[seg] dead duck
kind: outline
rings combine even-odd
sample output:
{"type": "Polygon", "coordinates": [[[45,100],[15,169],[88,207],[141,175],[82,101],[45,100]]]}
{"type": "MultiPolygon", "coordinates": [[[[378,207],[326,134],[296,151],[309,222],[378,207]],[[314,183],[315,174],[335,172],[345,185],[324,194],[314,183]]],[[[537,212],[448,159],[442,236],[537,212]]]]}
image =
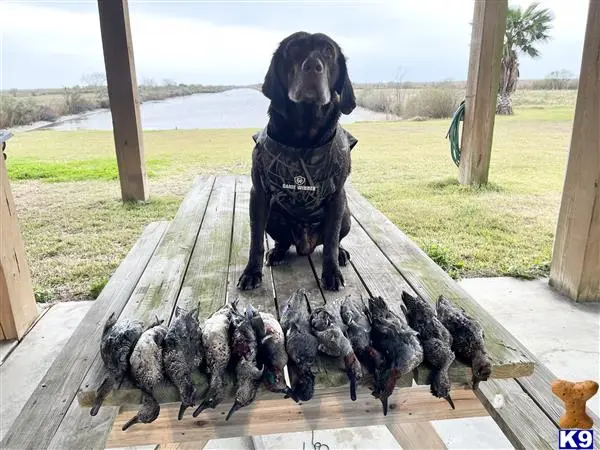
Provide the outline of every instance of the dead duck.
{"type": "Polygon", "coordinates": [[[383,365],[383,356],[372,346],[371,339],[371,322],[370,313],[362,298],[358,301],[348,296],[341,302],[340,313],[342,320],[346,327],[346,333],[354,351],[359,360],[368,370],[372,374],[383,365]]]}
{"type": "Polygon", "coordinates": [[[479,323],[468,315],[461,309],[455,306],[448,300],[444,297],[440,296],[437,301],[436,307],[438,317],[443,325],[447,328],[453,338],[452,349],[459,360],[472,367],[472,379],[473,389],[477,389],[479,382],[487,380],[491,373],[491,363],[486,354],[483,329],[479,323]]]}
{"type": "Polygon", "coordinates": [[[104,380],[96,392],[96,396],[92,407],[90,413],[93,417],[97,414],[104,400],[112,389],[114,385],[119,385],[128,373],[129,369],[129,359],[135,345],[145,329],[144,325],[141,321],[125,319],[117,320],[117,315],[113,312],[107,320],[103,329],[100,346],[100,354],[104,364],[108,372],[108,376],[104,380]]]}
{"type": "Polygon", "coordinates": [[[409,327],[404,316],[391,311],[383,297],[370,297],[369,302],[369,308],[372,319],[372,327],[371,336],[373,345],[384,358],[384,362],[380,370],[378,370],[375,382],[376,387],[373,393],[382,403],[384,415],[387,415],[388,407],[388,400],[396,385],[397,379],[415,369],[423,360],[423,349],[415,331],[409,327]]]}
{"type": "Polygon", "coordinates": [[[346,368],[346,372],[350,383],[350,397],[354,402],[356,399],[356,382],[363,376],[361,364],[355,354],[351,344],[348,338],[341,329],[345,328],[340,313],[340,306],[341,300],[339,299],[314,310],[311,315],[311,329],[318,342],[318,350],[327,355],[334,357],[342,357],[346,368]]]}
{"type": "Polygon", "coordinates": [[[230,304],[226,304],[218,310],[213,313],[204,323],[202,334],[202,341],[204,349],[206,368],[210,375],[210,382],[207,394],[202,402],[193,413],[193,417],[197,417],[205,408],[215,408],[223,399],[225,395],[224,381],[223,379],[231,354],[229,338],[230,334],[230,324],[232,312],[232,308],[230,304]]]}
{"type": "Polygon", "coordinates": [[[123,432],[131,426],[138,423],[151,423],[157,418],[160,412],[160,406],[153,396],[153,388],[159,383],[164,380],[163,347],[165,337],[167,333],[167,329],[161,325],[157,325],[143,332],[134,348],[130,358],[130,374],[135,383],[142,390],[142,402],[137,414],[128,421],[122,428],[123,432]]]}
{"type": "Polygon", "coordinates": [[[318,351],[318,342],[311,332],[309,294],[302,287],[291,294],[283,308],[280,323],[285,336],[286,351],[289,358],[289,364],[293,369],[295,375],[292,388],[294,394],[300,401],[307,401],[311,399],[314,393],[314,383],[315,377],[312,368],[315,363],[318,351]]]}
{"type": "Polygon", "coordinates": [[[264,368],[259,369],[257,365],[258,343],[252,322],[263,322],[258,314],[254,315],[254,311],[252,307],[248,306],[244,314],[240,313],[237,308],[237,303],[233,303],[231,346],[231,359],[235,363],[236,383],[236,391],[234,397],[234,402],[226,418],[227,421],[232,416],[234,412],[250,404],[254,399],[263,374],[264,368]]]}
{"type": "Polygon", "coordinates": [[[429,303],[419,296],[414,296],[403,290],[402,299],[407,310],[406,316],[409,326],[415,330],[423,347],[424,362],[432,369],[429,382],[432,394],[437,397],[446,399],[452,408],[456,409],[449,393],[451,385],[447,370],[455,359],[454,353],[451,349],[452,337],[449,332],[439,320],[435,310],[429,303]]]}
{"type": "Polygon", "coordinates": [[[204,353],[200,326],[198,320],[198,308],[188,312],[177,306],[174,315],[165,337],[163,353],[164,369],[169,380],[178,388],[181,399],[181,404],[177,420],[181,420],[187,408],[195,405],[198,393],[195,385],[192,380],[192,372],[202,364],[204,353]]]}
{"type": "Polygon", "coordinates": [[[284,369],[288,362],[288,357],[285,346],[285,338],[283,330],[280,324],[272,314],[264,312],[259,312],[251,306],[248,306],[250,313],[252,317],[251,321],[258,341],[258,365],[264,367],[263,379],[265,387],[271,392],[282,393],[290,397],[297,402],[297,397],[287,385],[285,380],[284,369]]]}

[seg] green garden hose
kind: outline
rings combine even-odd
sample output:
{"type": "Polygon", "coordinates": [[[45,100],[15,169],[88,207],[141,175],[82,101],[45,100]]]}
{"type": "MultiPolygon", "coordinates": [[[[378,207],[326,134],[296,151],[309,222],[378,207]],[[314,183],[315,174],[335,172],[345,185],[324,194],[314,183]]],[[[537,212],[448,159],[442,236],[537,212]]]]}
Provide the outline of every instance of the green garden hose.
{"type": "Polygon", "coordinates": [[[460,104],[453,116],[446,138],[449,138],[450,144],[451,156],[456,166],[458,167],[460,162],[460,158],[461,152],[460,145],[459,128],[460,122],[464,119],[465,101],[463,100],[460,104]]]}

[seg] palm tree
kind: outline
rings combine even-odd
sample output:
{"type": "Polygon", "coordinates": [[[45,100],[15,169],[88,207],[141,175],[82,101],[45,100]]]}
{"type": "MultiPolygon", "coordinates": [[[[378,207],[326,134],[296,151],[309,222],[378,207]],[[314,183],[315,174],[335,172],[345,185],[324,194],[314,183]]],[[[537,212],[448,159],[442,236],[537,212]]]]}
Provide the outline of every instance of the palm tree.
{"type": "Polygon", "coordinates": [[[501,72],[497,108],[497,114],[513,115],[511,95],[516,89],[519,75],[519,53],[534,58],[538,57],[540,53],[536,45],[550,39],[549,32],[554,16],[550,9],[538,9],[539,3],[534,2],[523,11],[520,7],[508,7],[507,20],[503,51],[501,62],[501,72]]]}

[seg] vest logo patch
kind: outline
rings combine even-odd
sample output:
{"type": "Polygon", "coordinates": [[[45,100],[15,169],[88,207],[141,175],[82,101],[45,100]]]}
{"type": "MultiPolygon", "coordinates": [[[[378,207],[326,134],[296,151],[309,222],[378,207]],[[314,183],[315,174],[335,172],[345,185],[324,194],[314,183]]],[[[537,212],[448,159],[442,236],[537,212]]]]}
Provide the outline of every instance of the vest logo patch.
{"type": "Polygon", "coordinates": [[[285,189],[292,190],[307,191],[314,192],[318,189],[316,186],[306,186],[306,177],[299,175],[294,177],[294,184],[289,183],[285,183],[281,186],[285,189]]]}

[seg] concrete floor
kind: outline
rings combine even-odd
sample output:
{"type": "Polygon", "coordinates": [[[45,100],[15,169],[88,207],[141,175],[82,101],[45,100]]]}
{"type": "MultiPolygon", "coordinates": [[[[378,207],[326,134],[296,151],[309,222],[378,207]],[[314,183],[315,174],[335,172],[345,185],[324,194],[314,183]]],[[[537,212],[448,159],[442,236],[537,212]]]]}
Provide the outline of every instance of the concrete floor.
{"type": "MultiPolygon", "coordinates": [[[[508,278],[465,279],[459,283],[504,326],[559,377],[575,381],[590,379],[598,381],[600,372],[600,304],[576,304],[552,291],[545,280],[525,281],[508,278]]],[[[0,438],[4,435],[23,405],[58,353],[90,306],[87,302],[75,302],[55,305],[0,365],[0,438]]],[[[450,420],[431,422],[448,448],[453,449],[501,449],[513,448],[490,417],[485,418],[450,420]]],[[[315,439],[332,448],[372,449],[375,445],[381,449],[401,448],[386,427],[374,426],[358,428],[315,432],[315,439]]],[[[294,449],[311,448],[311,432],[305,432],[209,441],[205,449],[294,449]]],[[[597,415],[600,410],[600,394],[587,403],[597,415]]],[[[3,351],[11,345],[4,343],[0,347],[0,355],[4,356],[3,351]]]]}

